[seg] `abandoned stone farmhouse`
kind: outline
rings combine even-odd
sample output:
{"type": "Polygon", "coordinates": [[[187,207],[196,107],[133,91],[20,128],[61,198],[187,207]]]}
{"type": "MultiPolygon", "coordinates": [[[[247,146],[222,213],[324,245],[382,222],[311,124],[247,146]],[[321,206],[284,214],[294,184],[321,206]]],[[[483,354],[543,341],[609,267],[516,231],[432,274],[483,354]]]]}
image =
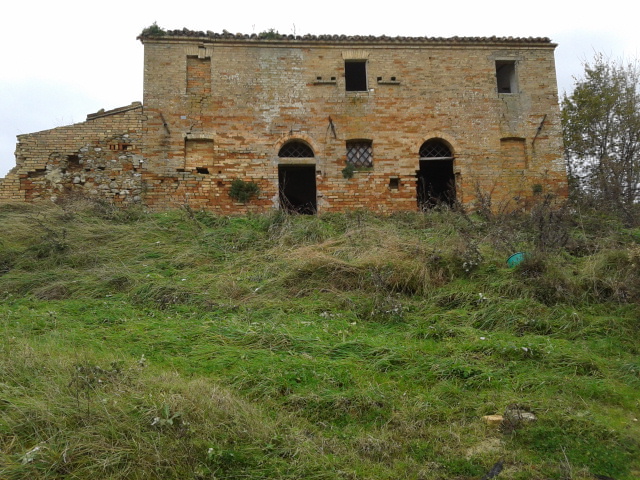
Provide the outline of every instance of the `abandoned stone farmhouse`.
{"type": "Polygon", "coordinates": [[[555,44],[547,38],[451,38],[282,35],[273,32],[257,35],[147,29],[138,37],[144,46],[144,101],[88,115],[85,122],[18,136],[15,168],[0,182],[0,199],[14,201],[52,200],[71,193],[103,198],[122,205],[140,203],[158,211],[185,205],[222,214],[265,211],[276,208],[309,213],[365,208],[379,212],[409,211],[458,202],[471,208],[478,193],[490,194],[494,204],[524,205],[542,192],[565,196],[567,192],[554,61],[555,44]]]}

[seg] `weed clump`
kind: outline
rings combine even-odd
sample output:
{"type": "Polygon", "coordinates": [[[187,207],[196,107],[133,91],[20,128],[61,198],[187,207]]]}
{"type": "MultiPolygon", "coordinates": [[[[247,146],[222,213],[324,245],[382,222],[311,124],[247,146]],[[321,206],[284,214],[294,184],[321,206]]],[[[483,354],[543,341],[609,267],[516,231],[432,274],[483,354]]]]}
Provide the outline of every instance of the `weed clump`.
{"type": "Polygon", "coordinates": [[[140,37],[144,37],[149,36],[151,37],[156,36],[162,36],[166,34],[165,30],[158,26],[156,22],[155,22],[151,25],[143,29],[140,35],[140,37]]]}
{"type": "Polygon", "coordinates": [[[243,203],[247,203],[251,198],[259,196],[260,192],[260,189],[257,183],[251,181],[247,182],[237,178],[232,181],[229,193],[230,198],[231,198],[237,202],[243,203]]]}

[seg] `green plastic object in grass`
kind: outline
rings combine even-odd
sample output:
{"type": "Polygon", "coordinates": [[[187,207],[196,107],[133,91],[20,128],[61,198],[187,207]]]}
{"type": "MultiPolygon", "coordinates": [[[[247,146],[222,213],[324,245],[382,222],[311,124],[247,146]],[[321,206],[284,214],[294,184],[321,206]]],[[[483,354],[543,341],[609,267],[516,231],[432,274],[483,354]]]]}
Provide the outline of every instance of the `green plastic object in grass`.
{"type": "Polygon", "coordinates": [[[525,252],[517,252],[510,256],[507,260],[507,264],[509,268],[513,268],[515,267],[524,261],[528,256],[529,255],[525,252]]]}

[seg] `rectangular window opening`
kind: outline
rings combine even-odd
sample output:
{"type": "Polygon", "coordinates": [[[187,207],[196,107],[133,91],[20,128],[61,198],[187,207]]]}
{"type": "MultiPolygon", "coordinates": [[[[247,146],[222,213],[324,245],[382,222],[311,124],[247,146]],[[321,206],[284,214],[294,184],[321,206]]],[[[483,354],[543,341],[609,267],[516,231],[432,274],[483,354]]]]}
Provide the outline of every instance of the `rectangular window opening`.
{"type": "Polygon", "coordinates": [[[347,142],[347,164],[357,168],[373,168],[373,158],[372,141],[368,140],[352,140],[347,142]]]}
{"type": "Polygon", "coordinates": [[[392,190],[398,190],[400,186],[400,179],[397,177],[391,177],[389,181],[389,188],[392,190]]]}
{"type": "Polygon", "coordinates": [[[196,167],[196,172],[200,174],[209,174],[209,169],[205,167],[196,167]]]}
{"type": "Polygon", "coordinates": [[[366,61],[345,61],[345,79],[346,91],[367,91],[366,61]]]}
{"type": "Polygon", "coordinates": [[[496,63],[496,76],[498,93],[518,93],[516,77],[516,62],[512,60],[498,60],[496,63]]]}

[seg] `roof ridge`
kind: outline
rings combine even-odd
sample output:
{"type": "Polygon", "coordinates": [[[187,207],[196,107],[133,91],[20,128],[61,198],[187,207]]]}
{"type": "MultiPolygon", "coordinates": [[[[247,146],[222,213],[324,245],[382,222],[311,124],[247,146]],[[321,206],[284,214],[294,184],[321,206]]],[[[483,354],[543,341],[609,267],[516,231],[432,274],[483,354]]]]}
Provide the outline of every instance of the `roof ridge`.
{"type": "Polygon", "coordinates": [[[488,37],[478,36],[428,37],[394,36],[382,35],[378,36],[370,35],[322,34],[318,35],[308,34],[303,35],[283,34],[275,32],[265,32],[258,34],[248,34],[238,33],[234,34],[225,30],[221,33],[209,31],[195,31],[184,28],[183,29],[149,32],[144,31],[137,38],[141,40],[148,39],[170,37],[194,37],[227,40],[281,41],[323,41],[346,42],[392,42],[442,43],[551,43],[550,37],[532,37],[492,36],[488,37]]]}

